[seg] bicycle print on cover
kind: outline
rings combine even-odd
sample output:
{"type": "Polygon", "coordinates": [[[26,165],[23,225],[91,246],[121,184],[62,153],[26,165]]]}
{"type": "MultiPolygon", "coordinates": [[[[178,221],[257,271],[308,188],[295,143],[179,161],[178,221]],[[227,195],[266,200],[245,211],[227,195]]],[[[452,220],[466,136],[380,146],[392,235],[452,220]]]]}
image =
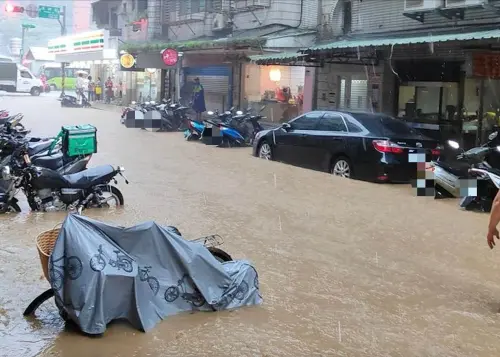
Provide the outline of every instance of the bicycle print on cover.
{"type": "Polygon", "coordinates": [[[257,271],[249,261],[239,260],[220,263],[202,243],[187,240],[168,228],[152,222],[146,222],[130,227],[118,227],[83,216],[70,214],[65,219],[53,252],[53,257],[62,259],[55,263],[53,271],[67,272],[59,290],[53,289],[59,301],[65,301],[64,306],[58,304],[84,333],[101,334],[105,332],[108,323],[119,318],[128,320],[136,329],[146,331],[154,327],[157,323],[171,315],[191,310],[210,311],[236,308],[249,305],[262,304],[257,271]],[[77,279],[71,280],[69,274],[73,277],[78,276],[79,265],[82,269],[77,279]],[[69,258],[78,257],[80,265],[69,258]],[[90,306],[100,306],[91,310],[90,306]]]}

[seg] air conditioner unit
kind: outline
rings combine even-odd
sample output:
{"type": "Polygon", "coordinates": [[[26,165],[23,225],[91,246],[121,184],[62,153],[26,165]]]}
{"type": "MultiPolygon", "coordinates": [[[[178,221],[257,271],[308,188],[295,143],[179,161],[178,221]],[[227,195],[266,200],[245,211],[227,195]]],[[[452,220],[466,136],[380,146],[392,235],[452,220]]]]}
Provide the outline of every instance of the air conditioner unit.
{"type": "Polygon", "coordinates": [[[488,3],[488,1],[486,0],[445,0],[445,7],[448,8],[458,8],[476,6],[480,6],[488,3]]]}
{"type": "Polygon", "coordinates": [[[412,11],[421,11],[432,10],[443,7],[444,3],[444,0],[405,0],[404,6],[404,10],[405,12],[412,11]]]}
{"type": "Polygon", "coordinates": [[[226,14],[218,13],[216,14],[215,14],[212,25],[212,30],[222,30],[226,28],[227,26],[227,17],[224,15],[226,14]]]}

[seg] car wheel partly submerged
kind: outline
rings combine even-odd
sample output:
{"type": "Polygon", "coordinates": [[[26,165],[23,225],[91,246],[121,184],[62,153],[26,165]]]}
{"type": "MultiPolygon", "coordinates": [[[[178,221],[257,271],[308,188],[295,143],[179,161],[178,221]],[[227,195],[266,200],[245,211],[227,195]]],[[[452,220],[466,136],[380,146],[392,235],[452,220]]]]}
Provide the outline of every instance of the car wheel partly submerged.
{"type": "Polygon", "coordinates": [[[265,141],[263,141],[259,148],[258,153],[259,158],[268,160],[272,160],[273,159],[272,154],[272,149],[269,143],[265,141]]]}
{"type": "Polygon", "coordinates": [[[343,157],[336,158],[331,167],[331,174],[342,177],[347,178],[351,178],[352,172],[352,170],[351,165],[348,159],[344,157],[343,157]]]}

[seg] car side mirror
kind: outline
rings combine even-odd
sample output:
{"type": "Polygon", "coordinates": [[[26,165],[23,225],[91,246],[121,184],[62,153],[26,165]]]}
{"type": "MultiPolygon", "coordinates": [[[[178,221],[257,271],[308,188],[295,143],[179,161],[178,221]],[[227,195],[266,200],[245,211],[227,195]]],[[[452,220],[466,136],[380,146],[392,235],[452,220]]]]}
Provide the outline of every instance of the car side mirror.
{"type": "Polygon", "coordinates": [[[288,123],[284,123],[280,126],[286,131],[292,130],[290,129],[292,128],[291,125],[288,123]]]}

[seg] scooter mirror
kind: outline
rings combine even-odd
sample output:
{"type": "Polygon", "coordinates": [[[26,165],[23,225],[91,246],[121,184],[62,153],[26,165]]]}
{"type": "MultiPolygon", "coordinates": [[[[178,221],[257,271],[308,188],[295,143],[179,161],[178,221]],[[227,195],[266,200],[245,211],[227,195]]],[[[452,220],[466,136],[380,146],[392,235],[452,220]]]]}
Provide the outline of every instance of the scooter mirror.
{"type": "Polygon", "coordinates": [[[496,132],[491,133],[488,137],[488,138],[490,141],[494,139],[498,136],[498,132],[494,131],[496,132]]]}
{"type": "Polygon", "coordinates": [[[215,113],[212,111],[208,111],[207,113],[208,115],[212,115],[215,113]]]}
{"type": "Polygon", "coordinates": [[[458,142],[452,140],[448,140],[447,143],[448,145],[454,149],[458,149],[460,147],[458,143],[458,142]]]}
{"type": "Polygon", "coordinates": [[[241,115],[244,113],[241,111],[237,111],[236,113],[237,115],[241,115]]]}

